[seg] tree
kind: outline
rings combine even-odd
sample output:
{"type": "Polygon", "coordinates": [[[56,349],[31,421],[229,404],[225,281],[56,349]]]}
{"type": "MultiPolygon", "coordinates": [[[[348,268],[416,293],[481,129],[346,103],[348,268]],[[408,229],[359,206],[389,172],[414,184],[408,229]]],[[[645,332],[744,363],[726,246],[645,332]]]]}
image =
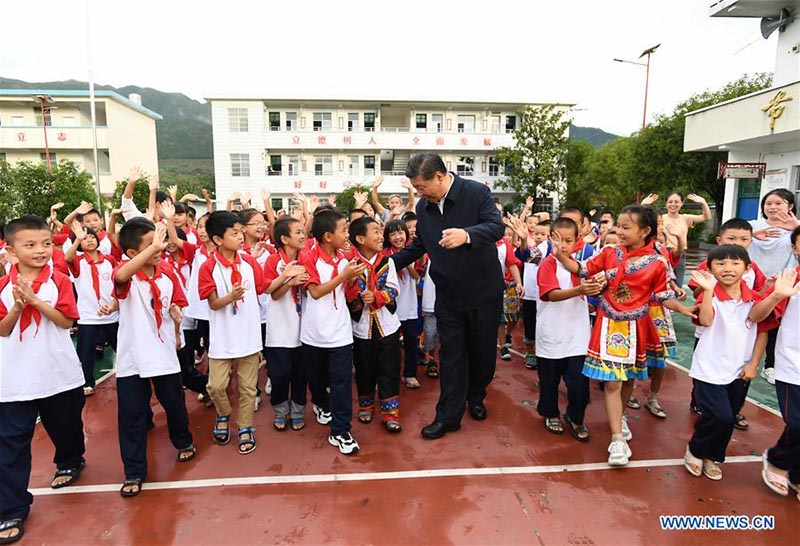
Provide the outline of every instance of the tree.
{"type": "Polygon", "coordinates": [[[49,171],[44,163],[21,162],[13,165],[0,161],[0,212],[7,218],[15,217],[25,214],[33,214],[44,217],[49,216],[51,204],[63,201],[65,210],[73,210],[84,201],[96,204],[97,196],[91,174],[78,168],[74,163],[68,160],[62,160],[49,171]]]}
{"type": "MultiPolygon", "coordinates": [[[[374,206],[371,196],[371,186],[364,186],[360,184],[355,184],[336,195],[335,199],[336,207],[337,209],[345,214],[349,214],[350,211],[355,208],[355,201],[354,194],[357,192],[366,192],[368,197],[367,201],[374,206]]],[[[384,207],[385,203],[381,199],[381,203],[384,207]]]]}
{"type": "Polygon", "coordinates": [[[566,162],[568,147],[568,130],[570,122],[563,111],[557,109],[554,105],[538,106],[527,105],[517,113],[520,119],[519,127],[514,133],[514,147],[501,147],[495,150],[498,161],[505,168],[505,177],[496,183],[498,187],[514,190],[514,202],[523,202],[527,196],[539,197],[555,192],[560,200],[563,196],[563,184],[566,174],[566,162]]]}
{"type": "MultiPolygon", "coordinates": [[[[141,178],[136,184],[134,188],[133,200],[137,207],[140,211],[144,211],[148,208],[149,194],[149,174],[143,173],[141,178]]],[[[127,179],[117,180],[113,197],[112,208],[118,208],[121,204],[121,199],[127,184],[127,179]]]]}
{"type": "Polygon", "coordinates": [[[569,139],[566,161],[566,174],[567,184],[564,203],[587,210],[594,205],[591,193],[591,180],[588,175],[595,151],[594,147],[588,142],[569,139]]]}
{"type": "Polygon", "coordinates": [[[715,91],[706,90],[690,97],[676,106],[672,114],[658,116],[655,122],[633,138],[633,163],[635,170],[631,172],[632,179],[637,180],[642,196],[652,191],[663,195],[671,191],[698,193],[705,196],[717,205],[717,217],[721,219],[725,185],[717,179],[717,166],[720,161],[726,161],[726,152],[683,152],[685,125],[685,115],[689,112],[710,106],[770,87],[772,83],[772,74],[758,73],[752,76],[746,74],[715,91]]]}

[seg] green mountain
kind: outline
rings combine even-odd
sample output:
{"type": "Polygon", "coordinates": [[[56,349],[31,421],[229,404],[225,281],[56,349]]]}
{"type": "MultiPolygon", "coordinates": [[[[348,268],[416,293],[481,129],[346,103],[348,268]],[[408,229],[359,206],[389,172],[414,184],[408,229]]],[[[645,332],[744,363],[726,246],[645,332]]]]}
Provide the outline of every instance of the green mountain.
{"type": "Polygon", "coordinates": [[[572,125],[570,128],[570,134],[573,139],[577,141],[585,141],[595,147],[602,147],[605,143],[619,138],[619,136],[614,134],[609,133],[598,128],[590,127],[583,127],[572,125]]]}
{"type": "MultiPolygon", "coordinates": [[[[132,93],[140,94],[144,106],[162,115],[164,119],[156,124],[159,159],[212,159],[211,109],[209,104],[196,101],[181,93],[170,93],[148,88],[129,86],[118,88],[108,85],[96,84],[95,89],[115,91],[125,97],[132,93]]],[[[50,82],[27,82],[0,76],[0,88],[9,89],[52,89],[56,90],[75,89],[88,89],[88,82],[73,80],[50,82]]]]}

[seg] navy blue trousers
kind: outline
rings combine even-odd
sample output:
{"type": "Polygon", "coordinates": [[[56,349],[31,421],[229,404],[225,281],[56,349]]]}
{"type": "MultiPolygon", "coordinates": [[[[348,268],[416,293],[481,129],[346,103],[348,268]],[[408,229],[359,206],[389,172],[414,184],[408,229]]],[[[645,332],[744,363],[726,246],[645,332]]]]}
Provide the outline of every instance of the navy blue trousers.
{"type": "Polygon", "coordinates": [[[789,481],[796,484],[800,482],[800,385],[792,384],[777,380],[775,385],[779,408],[786,424],[783,432],[775,445],[768,452],[768,460],[775,467],[789,472],[789,481]]]}
{"type": "Polygon", "coordinates": [[[331,429],[331,435],[338,435],[351,431],[352,409],[352,344],[333,348],[323,348],[302,344],[302,357],[306,372],[313,403],[323,410],[332,414],[331,429]],[[330,393],[325,389],[330,387],[330,393]]]}
{"type": "Polygon", "coordinates": [[[156,397],[165,411],[170,440],[177,450],[192,446],[193,440],[189,427],[188,414],[185,404],[183,387],[180,372],[151,378],[143,378],[136,376],[117,378],[118,426],[120,449],[126,479],[146,478],[147,472],[147,429],[152,413],[150,409],[151,380],[156,397]]]}
{"type": "Polygon", "coordinates": [[[702,412],[702,416],[697,418],[695,425],[695,431],[689,443],[690,452],[696,457],[710,460],[721,463],[725,461],[725,452],[733,432],[735,417],[740,405],[746,382],[739,378],[726,385],[716,385],[694,379],[696,402],[702,412]]]}
{"type": "Polygon", "coordinates": [[[581,374],[586,356],[580,355],[557,359],[537,357],[540,395],[537,407],[539,415],[546,418],[556,418],[560,416],[559,403],[559,385],[562,377],[566,386],[568,402],[566,412],[572,422],[576,424],[583,424],[586,408],[590,399],[589,378],[581,374]]]}
{"type": "Polygon", "coordinates": [[[17,518],[26,518],[34,498],[28,491],[32,460],[31,447],[37,416],[41,416],[42,424],[55,447],[54,463],[58,469],[68,469],[77,467],[82,463],[85,450],[82,417],[85,398],[80,387],[37,400],[0,403],[0,521],[17,518]]]}
{"type": "Polygon", "coordinates": [[[401,328],[403,336],[404,355],[404,363],[403,376],[407,378],[416,377],[418,361],[419,361],[419,319],[417,318],[401,321],[401,328]]]}
{"type": "Polygon", "coordinates": [[[85,381],[85,386],[96,387],[94,373],[97,356],[96,351],[96,346],[102,346],[107,342],[110,347],[116,352],[117,344],[118,322],[106,324],[82,324],[78,326],[77,339],[77,353],[82,365],[85,381]]]}
{"type": "Polygon", "coordinates": [[[279,347],[266,347],[266,358],[269,363],[268,372],[272,385],[270,401],[273,406],[287,402],[291,396],[291,401],[300,406],[304,406],[306,402],[307,381],[305,368],[301,359],[302,347],[293,348],[279,347]]]}

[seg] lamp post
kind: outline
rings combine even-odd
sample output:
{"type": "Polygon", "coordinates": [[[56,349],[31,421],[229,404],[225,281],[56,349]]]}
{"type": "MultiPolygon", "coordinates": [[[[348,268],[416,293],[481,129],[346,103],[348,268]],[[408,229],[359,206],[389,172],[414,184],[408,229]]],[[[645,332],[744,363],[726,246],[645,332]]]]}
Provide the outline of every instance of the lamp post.
{"type": "MultiPolygon", "coordinates": [[[[644,133],[646,126],[647,105],[649,84],[650,60],[652,54],[659,48],[661,44],[658,44],[645,50],[639,57],[639,60],[646,56],[646,62],[640,62],[616,58],[612,60],[616,62],[632,64],[639,66],[645,67],[646,71],[646,75],[642,124],[642,133],[644,133]]],[[[640,196],[641,190],[637,187],[637,202],[640,202],[640,196]]]]}
{"type": "Polygon", "coordinates": [[[35,96],[33,99],[39,103],[42,113],[42,124],[44,133],[45,155],[47,170],[51,172],[51,166],[47,130],[47,117],[52,109],[56,107],[49,106],[55,102],[53,98],[49,95],[40,94],[35,96]]]}

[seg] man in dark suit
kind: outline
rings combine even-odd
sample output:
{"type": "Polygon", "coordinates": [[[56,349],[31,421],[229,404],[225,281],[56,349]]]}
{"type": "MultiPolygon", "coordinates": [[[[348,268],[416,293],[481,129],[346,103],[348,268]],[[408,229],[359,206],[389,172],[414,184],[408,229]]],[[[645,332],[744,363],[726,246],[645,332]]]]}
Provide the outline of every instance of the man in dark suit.
{"type": "Polygon", "coordinates": [[[436,286],[435,313],[440,340],[440,394],[434,421],[422,429],[422,436],[432,439],[440,438],[447,432],[458,430],[467,404],[472,418],[482,421],[488,415],[484,402],[487,388],[494,375],[496,359],[496,337],[502,309],[503,278],[495,244],[504,234],[504,225],[488,188],[482,184],[448,172],[440,156],[429,153],[412,156],[405,173],[421,198],[415,207],[418,219],[416,235],[411,245],[392,256],[399,271],[427,252],[431,261],[430,275],[436,286]]]}

